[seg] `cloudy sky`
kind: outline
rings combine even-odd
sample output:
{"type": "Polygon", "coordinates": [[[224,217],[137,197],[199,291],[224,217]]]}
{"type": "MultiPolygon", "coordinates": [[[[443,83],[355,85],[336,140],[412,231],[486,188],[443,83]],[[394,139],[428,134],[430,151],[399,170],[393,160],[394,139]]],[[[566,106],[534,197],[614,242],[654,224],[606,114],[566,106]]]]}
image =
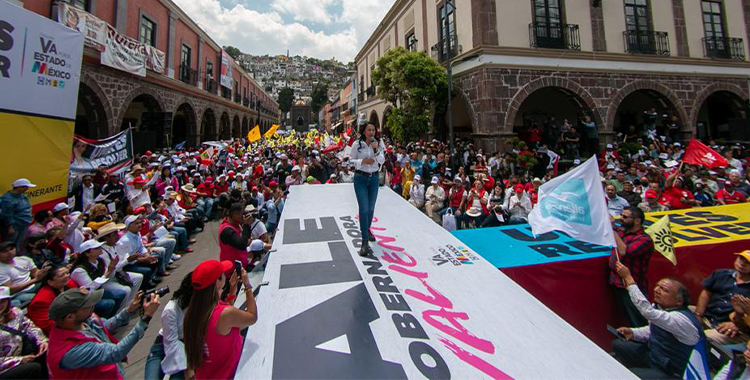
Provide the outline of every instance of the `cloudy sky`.
{"type": "Polygon", "coordinates": [[[304,55],[322,59],[335,58],[344,62],[351,61],[383,17],[395,0],[173,0],[220,45],[233,45],[246,53],[255,54],[285,54],[288,48],[291,55],[304,55]]]}

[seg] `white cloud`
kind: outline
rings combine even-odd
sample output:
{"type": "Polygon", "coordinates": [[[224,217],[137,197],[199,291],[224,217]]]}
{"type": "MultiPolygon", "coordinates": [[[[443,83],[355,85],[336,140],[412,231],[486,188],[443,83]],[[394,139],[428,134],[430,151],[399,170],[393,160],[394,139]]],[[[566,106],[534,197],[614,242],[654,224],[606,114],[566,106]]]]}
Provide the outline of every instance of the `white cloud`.
{"type": "Polygon", "coordinates": [[[317,0],[313,1],[307,0],[274,0],[271,6],[274,10],[292,15],[296,21],[302,22],[307,21],[329,25],[333,20],[329,8],[339,0],[317,0]]]}
{"type": "Polygon", "coordinates": [[[342,0],[342,13],[337,21],[352,25],[355,31],[357,40],[357,52],[358,52],[382,20],[396,0],[342,0]]]}
{"type": "Polygon", "coordinates": [[[353,59],[358,49],[358,32],[352,27],[344,31],[328,34],[321,31],[315,31],[299,23],[285,24],[281,16],[276,12],[263,13],[237,5],[230,9],[222,7],[218,0],[175,0],[176,4],[182,9],[195,21],[220,45],[232,45],[247,53],[256,54],[283,54],[288,49],[294,54],[305,55],[323,59],[334,57],[345,62],[353,59]]]}

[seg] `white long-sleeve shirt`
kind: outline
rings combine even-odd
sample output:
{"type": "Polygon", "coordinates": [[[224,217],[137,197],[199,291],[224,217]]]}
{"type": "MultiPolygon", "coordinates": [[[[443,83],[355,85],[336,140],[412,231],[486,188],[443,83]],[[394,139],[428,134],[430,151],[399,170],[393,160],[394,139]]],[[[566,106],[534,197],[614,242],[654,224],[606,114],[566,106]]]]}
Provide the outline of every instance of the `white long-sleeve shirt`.
{"type": "MultiPolygon", "coordinates": [[[[75,281],[78,286],[86,287],[90,290],[94,290],[98,289],[103,285],[111,279],[103,275],[95,279],[91,279],[88,273],[82,268],[75,268],[71,274],[71,278],[75,281]]],[[[98,266],[96,263],[94,266],[98,266]]]]}
{"type": "Polygon", "coordinates": [[[438,185],[436,189],[433,185],[427,188],[425,198],[428,201],[432,201],[432,196],[434,195],[437,203],[442,204],[445,200],[446,196],[445,192],[443,188],[439,186],[438,185]]]}
{"type": "Polygon", "coordinates": [[[167,304],[162,312],[161,317],[162,327],[158,334],[163,337],[164,351],[165,356],[161,362],[161,368],[164,373],[170,375],[187,369],[187,362],[183,340],[183,329],[184,311],[179,306],[176,300],[170,300],[167,304]]]}
{"type": "MultiPolygon", "coordinates": [[[[627,287],[631,300],[643,317],[647,319],[649,323],[657,326],[673,334],[677,340],[686,345],[693,345],[697,344],[700,338],[699,332],[691,320],[681,312],[661,310],[653,307],[642,293],[636,284],[632,284],[627,287]]],[[[650,325],[632,329],[635,341],[644,342],[648,341],[650,334],[650,325]]]]}
{"type": "Polygon", "coordinates": [[[423,184],[419,183],[413,183],[411,187],[410,188],[410,199],[415,201],[416,202],[424,202],[425,200],[425,188],[423,184]]]}
{"type": "Polygon", "coordinates": [[[381,139],[376,153],[369,144],[362,142],[362,140],[357,140],[352,146],[351,152],[349,158],[350,162],[354,164],[356,169],[357,170],[369,173],[373,173],[378,172],[380,165],[384,164],[385,160],[384,153],[385,147],[381,139]],[[367,158],[372,158],[376,162],[368,165],[363,164],[362,161],[367,158]]]}

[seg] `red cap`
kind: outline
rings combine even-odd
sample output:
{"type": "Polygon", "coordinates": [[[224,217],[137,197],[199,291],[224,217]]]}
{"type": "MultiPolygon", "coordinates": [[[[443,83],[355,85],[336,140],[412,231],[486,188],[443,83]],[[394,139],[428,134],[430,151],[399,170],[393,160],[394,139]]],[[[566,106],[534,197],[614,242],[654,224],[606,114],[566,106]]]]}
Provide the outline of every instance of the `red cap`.
{"type": "Polygon", "coordinates": [[[278,186],[278,183],[276,181],[272,181],[269,183],[269,187],[274,187],[278,186]]]}
{"type": "Polygon", "coordinates": [[[524,185],[520,184],[516,184],[514,188],[515,190],[515,191],[519,192],[523,192],[524,190],[524,185]]]}
{"type": "Polygon", "coordinates": [[[211,183],[213,182],[213,178],[210,176],[209,176],[205,179],[205,183],[211,183]]]}
{"type": "Polygon", "coordinates": [[[142,214],[146,213],[146,208],[143,206],[142,206],[135,208],[133,211],[134,214],[142,214]]]}
{"type": "Polygon", "coordinates": [[[251,189],[251,191],[258,191],[258,187],[257,186],[253,186],[251,189]]]}
{"type": "Polygon", "coordinates": [[[133,184],[142,184],[142,185],[147,183],[147,182],[143,177],[139,176],[134,179],[133,184]]]}
{"type": "Polygon", "coordinates": [[[150,151],[146,151],[144,154],[145,156],[150,157],[154,154],[150,151]]]}
{"type": "Polygon", "coordinates": [[[648,198],[656,198],[657,196],[657,192],[651,189],[650,189],[645,192],[645,197],[648,198]]]}
{"type": "Polygon", "coordinates": [[[193,288],[197,290],[208,288],[218,280],[223,273],[229,271],[233,266],[233,262],[225,260],[220,262],[216,260],[207,260],[198,265],[193,271],[192,278],[193,288]]]}

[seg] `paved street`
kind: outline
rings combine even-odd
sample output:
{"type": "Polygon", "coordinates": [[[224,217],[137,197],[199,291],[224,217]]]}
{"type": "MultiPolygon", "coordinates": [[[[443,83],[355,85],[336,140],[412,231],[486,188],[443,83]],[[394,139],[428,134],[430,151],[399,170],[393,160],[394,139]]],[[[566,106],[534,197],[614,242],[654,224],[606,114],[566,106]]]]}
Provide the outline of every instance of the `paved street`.
{"type": "MultiPolygon", "coordinates": [[[[128,354],[129,363],[125,366],[127,379],[143,379],[146,360],[151,347],[161,327],[161,322],[159,317],[164,306],[171,298],[172,294],[178,287],[184,276],[192,270],[199,263],[207,259],[218,259],[218,235],[219,221],[206,224],[205,230],[195,235],[198,241],[191,246],[195,251],[182,257],[177,263],[179,267],[173,271],[171,276],[165,278],[159,286],[168,286],[172,292],[162,299],[160,309],[152,320],[145,335],[128,354]]],[[[130,328],[122,328],[116,336],[121,337],[128,332],[130,328]]],[[[134,318],[131,322],[132,327],[138,320],[134,318]]]]}

